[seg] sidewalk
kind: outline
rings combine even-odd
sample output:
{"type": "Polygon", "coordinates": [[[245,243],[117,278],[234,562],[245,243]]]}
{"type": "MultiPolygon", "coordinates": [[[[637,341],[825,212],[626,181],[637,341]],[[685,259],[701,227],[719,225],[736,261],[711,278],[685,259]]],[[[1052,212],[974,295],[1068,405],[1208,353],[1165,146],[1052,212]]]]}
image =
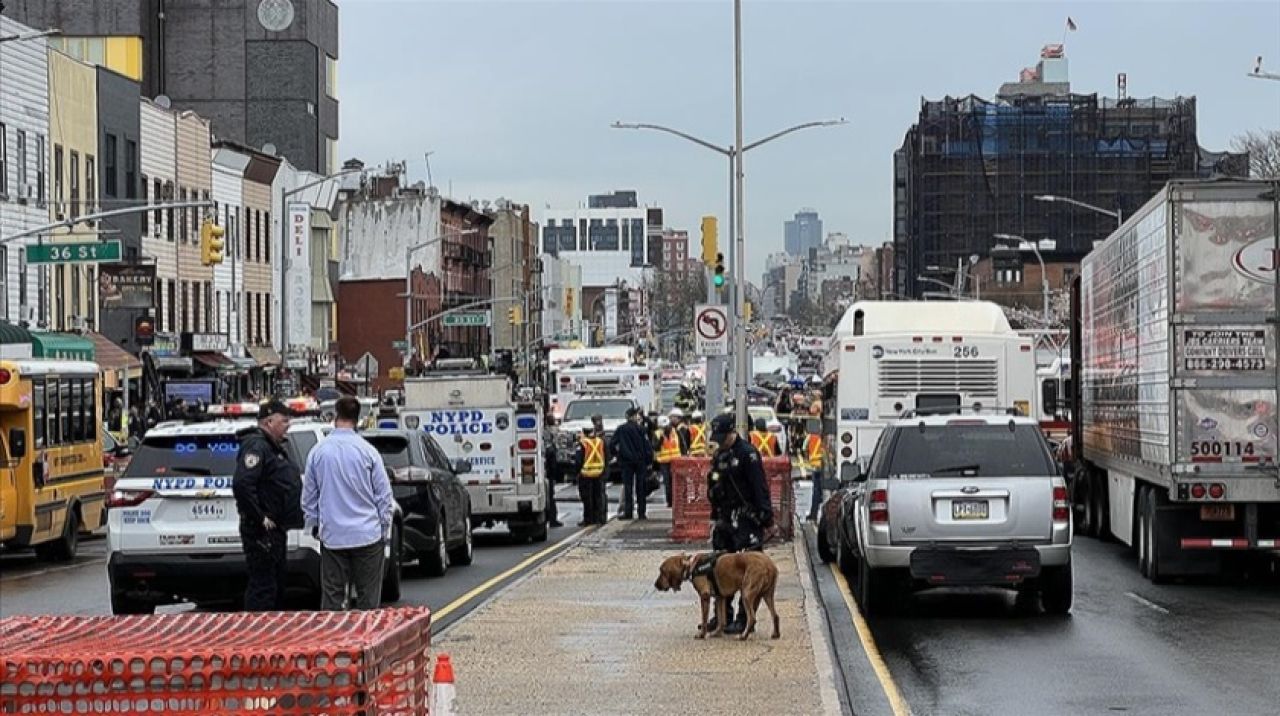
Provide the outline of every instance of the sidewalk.
{"type": "Polygon", "coordinates": [[[780,570],[777,598],[782,638],[769,640],[767,607],[761,604],[762,624],[746,643],[732,638],[694,640],[699,619],[697,595],[688,585],[678,593],[656,591],[653,586],[661,559],[674,553],[707,549],[702,545],[679,545],[667,541],[671,511],[649,504],[649,522],[613,522],[591,534],[528,579],[518,583],[431,641],[434,653],[449,652],[455,666],[460,714],[645,714],[668,713],[727,714],[820,714],[838,712],[838,702],[831,679],[827,644],[818,623],[812,593],[800,570],[792,543],[774,544],[768,551],[780,570]],[[819,662],[827,674],[819,685],[819,662]]]}

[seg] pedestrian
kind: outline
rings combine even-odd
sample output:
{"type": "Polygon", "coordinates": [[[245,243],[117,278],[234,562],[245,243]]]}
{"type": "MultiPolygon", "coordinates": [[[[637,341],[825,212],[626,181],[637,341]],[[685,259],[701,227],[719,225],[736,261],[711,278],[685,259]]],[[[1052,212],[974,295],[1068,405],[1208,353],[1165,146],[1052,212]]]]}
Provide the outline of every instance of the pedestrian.
{"type": "Polygon", "coordinates": [[[561,468],[558,457],[554,433],[547,424],[544,428],[544,446],[543,450],[546,505],[544,509],[544,517],[547,524],[553,528],[560,527],[564,524],[558,519],[558,506],[555,499],[555,485],[565,477],[561,468]]]}
{"type": "Polygon", "coordinates": [[[232,487],[239,516],[239,531],[249,577],[243,605],[249,612],[282,609],[287,574],[286,565],[287,531],[303,527],[304,523],[301,507],[302,482],[300,469],[289,457],[283,446],[293,412],[281,402],[274,400],[261,406],[258,415],[258,425],[241,433],[240,444],[232,487]]]}
{"type": "Polygon", "coordinates": [[[618,515],[619,519],[630,520],[636,513],[641,520],[647,519],[646,508],[647,489],[646,480],[649,467],[653,461],[654,453],[650,435],[643,422],[644,414],[637,408],[629,408],[626,414],[627,420],[615,431],[614,439],[619,465],[622,471],[623,487],[623,503],[618,515]],[[633,500],[635,504],[635,511],[633,514],[633,500]]]}
{"type": "Polygon", "coordinates": [[[752,446],[760,453],[762,457],[776,457],[779,453],[777,437],[767,430],[767,424],[764,418],[757,418],[754,422],[753,429],[749,434],[749,439],[752,446]]]}
{"type": "Polygon", "coordinates": [[[786,387],[781,390],[775,406],[775,412],[778,416],[780,420],[785,420],[789,417],[793,410],[792,391],[791,387],[786,387]]]}
{"type": "Polygon", "coordinates": [[[824,448],[821,432],[821,422],[817,420],[809,420],[807,424],[807,436],[805,440],[803,456],[809,467],[812,481],[812,496],[810,510],[806,520],[813,522],[817,520],[824,498],[823,480],[824,476],[823,468],[824,448]]]}
{"type": "MultiPolygon", "coordinates": [[[[773,524],[773,515],[768,486],[760,453],[739,436],[733,415],[719,415],[711,422],[710,440],[718,447],[712,459],[712,469],[708,477],[708,498],[712,508],[712,549],[718,551],[763,551],[764,530],[773,524]]],[[[737,618],[733,616],[732,604],[727,605],[725,633],[740,634],[745,629],[746,617],[745,605],[740,597],[737,618]]]]}
{"type": "Polygon", "coordinates": [[[606,508],[604,504],[606,497],[604,476],[609,457],[604,440],[598,435],[592,427],[584,427],[577,451],[578,488],[583,507],[583,519],[577,526],[603,524],[606,508]]]}
{"type": "Polygon", "coordinates": [[[354,592],[351,608],[362,610],[373,609],[380,605],[386,542],[391,538],[394,503],[387,469],[379,452],[356,431],[361,406],[355,397],[345,396],[336,401],[333,432],[310,451],[305,471],[307,478],[302,495],[302,508],[307,526],[321,542],[320,575],[322,596],[321,609],[343,610],[349,593],[354,592]]]}
{"type": "Polygon", "coordinates": [[[704,421],[703,413],[699,410],[695,410],[691,416],[692,423],[689,427],[689,449],[688,454],[695,456],[705,456],[707,453],[707,426],[704,421]]]}
{"type": "Polygon", "coordinates": [[[659,419],[660,427],[655,458],[662,481],[666,506],[670,507],[672,503],[672,462],[687,451],[687,443],[683,443],[677,430],[671,423],[671,418],[664,416],[659,419]]]}

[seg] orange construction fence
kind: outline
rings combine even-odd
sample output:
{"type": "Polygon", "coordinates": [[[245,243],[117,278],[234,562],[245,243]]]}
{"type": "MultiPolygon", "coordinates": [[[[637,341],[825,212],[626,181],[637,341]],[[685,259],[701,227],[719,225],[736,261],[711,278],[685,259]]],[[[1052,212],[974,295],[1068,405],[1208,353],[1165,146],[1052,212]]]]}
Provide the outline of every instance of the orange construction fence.
{"type": "MultiPolygon", "coordinates": [[[[711,507],[706,494],[707,476],[710,469],[710,457],[681,457],[672,461],[673,511],[673,524],[670,536],[675,541],[693,542],[710,540],[711,507]]],[[[774,522],[779,531],[778,537],[787,541],[793,537],[794,486],[791,474],[792,467],[789,457],[764,458],[765,471],[769,486],[774,515],[774,522]]]]}
{"type": "Polygon", "coordinates": [[[152,616],[89,617],[73,616],[16,616],[0,619],[0,713],[131,714],[143,712],[168,716],[209,716],[213,714],[428,714],[431,687],[429,666],[430,611],[423,607],[344,612],[189,613],[152,616]]]}

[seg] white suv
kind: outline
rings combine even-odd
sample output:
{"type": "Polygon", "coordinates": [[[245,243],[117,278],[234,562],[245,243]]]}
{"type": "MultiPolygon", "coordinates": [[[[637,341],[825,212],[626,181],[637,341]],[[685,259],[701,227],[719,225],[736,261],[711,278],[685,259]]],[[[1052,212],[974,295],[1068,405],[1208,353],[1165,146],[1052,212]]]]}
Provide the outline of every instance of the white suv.
{"type": "MultiPolygon", "coordinates": [[[[161,426],[151,429],[136,450],[129,465],[108,496],[107,564],[112,610],[114,614],[152,613],[157,605],[188,601],[197,603],[240,598],[246,582],[246,569],[239,532],[239,517],[232,491],[240,433],[256,424],[244,419],[161,426]]],[[[302,530],[290,530],[288,537],[288,587],[306,591],[309,603],[318,603],[320,550],[318,541],[302,530]]],[[[291,426],[284,446],[298,465],[304,465],[309,452],[331,429],[330,425],[300,419],[291,426]]],[[[399,598],[399,565],[389,565],[382,596],[391,601],[399,598]]],[[[401,538],[397,528],[393,541],[401,538]]]]}
{"type": "Polygon", "coordinates": [[[1028,417],[987,414],[954,414],[903,418],[888,424],[875,448],[867,470],[845,484],[840,494],[836,559],[851,579],[856,597],[865,613],[883,611],[894,606],[902,589],[974,585],[1002,586],[1037,594],[1047,612],[1063,614],[1072,606],[1071,523],[1065,484],[1036,421],[1028,417]]]}

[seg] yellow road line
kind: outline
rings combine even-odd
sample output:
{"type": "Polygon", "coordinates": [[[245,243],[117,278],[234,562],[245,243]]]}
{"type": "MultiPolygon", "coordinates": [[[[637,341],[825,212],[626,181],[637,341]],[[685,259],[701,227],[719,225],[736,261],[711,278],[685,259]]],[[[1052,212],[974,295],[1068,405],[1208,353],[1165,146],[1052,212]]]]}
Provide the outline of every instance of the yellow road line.
{"type": "Polygon", "coordinates": [[[840,589],[843,598],[850,612],[856,632],[895,716],[910,716],[910,709],[893,679],[885,662],[872,636],[869,628],[853,597],[849,584],[836,564],[830,564],[830,568],[840,589]]]}
{"type": "Polygon", "coordinates": [[[432,617],[436,620],[442,619],[468,602],[481,595],[503,581],[525,569],[553,552],[562,548],[583,535],[597,528],[593,525],[586,527],[530,556],[507,570],[489,579],[440,609],[433,612],[432,617]]]}

